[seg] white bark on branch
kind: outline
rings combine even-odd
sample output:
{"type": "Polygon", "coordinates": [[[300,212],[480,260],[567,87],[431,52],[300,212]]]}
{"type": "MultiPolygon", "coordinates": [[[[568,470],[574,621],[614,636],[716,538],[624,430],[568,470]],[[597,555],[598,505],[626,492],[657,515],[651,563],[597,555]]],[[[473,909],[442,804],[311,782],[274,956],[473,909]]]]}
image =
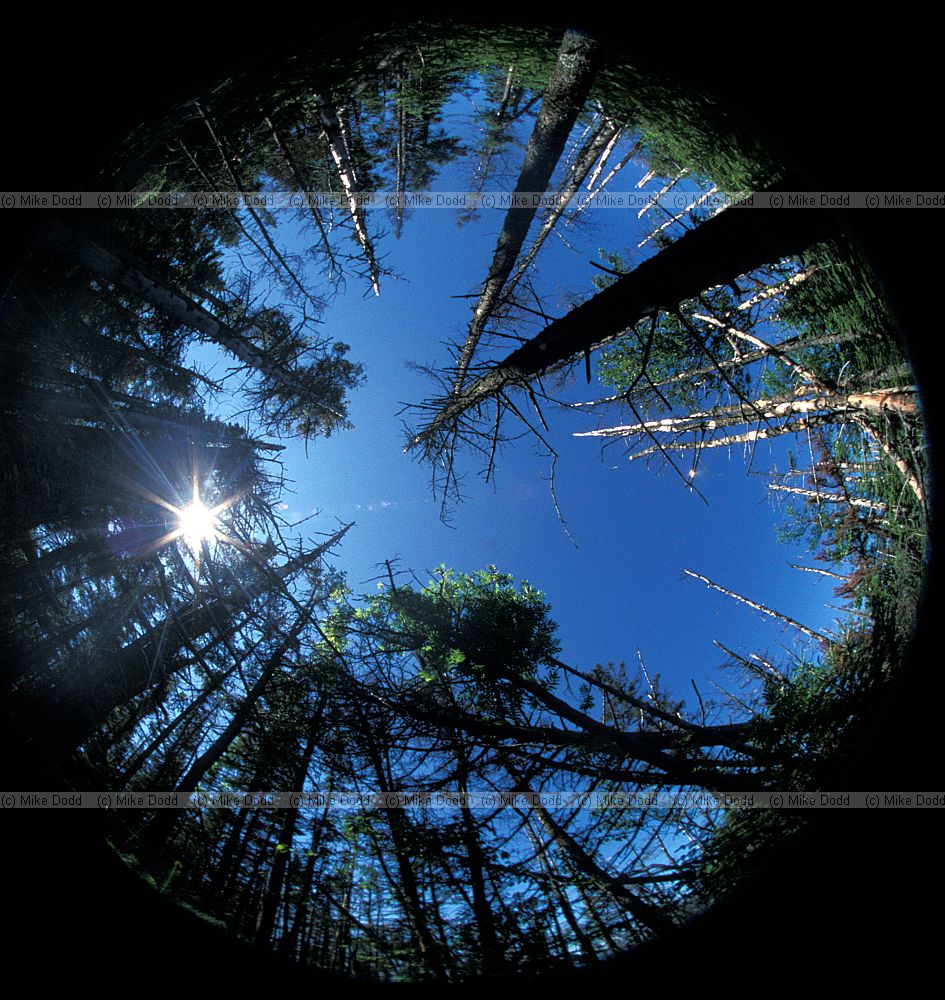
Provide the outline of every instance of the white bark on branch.
{"type": "MultiPolygon", "coordinates": [[[[589,194],[583,198],[568,220],[568,225],[572,225],[616,175],[621,171],[637,152],[641,144],[637,142],[631,148],[594,188],[588,185],[589,194]]],[[[602,158],[600,166],[604,165],[604,159],[602,158]]]]}
{"type": "Polygon", "coordinates": [[[558,189],[554,206],[549,209],[538,233],[528,250],[524,253],[513,274],[501,290],[502,296],[507,299],[537,257],[539,251],[561,217],[570,201],[577,193],[584,179],[609,142],[616,141],[620,134],[619,126],[607,119],[594,129],[590,137],[576,159],[563,183],[558,189]]]}
{"type": "Polygon", "coordinates": [[[783,281],[762,290],[744,302],[738,305],[738,310],[746,310],[766,299],[782,293],[807,279],[816,271],[816,267],[810,266],[800,271],[783,281]]]}
{"type": "MultiPolygon", "coordinates": [[[[685,170],[679,173],[667,183],[664,187],[654,194],[644,207],[637,212],[637,217],[640,218],[654,207],[665,194],[669,192],[676,183],[686,174],[685,170]]],[[[639,189],[654,175],[651,171],[636,185],[639,189]]]]}
{"type": "MultiPolygon", "coordinates": [[[[813,427],[835,422],[838,416],[834,412],[805,417],[773,427],[764,427],[699,443],[700,450],[705,450],[741,444],[752,444],[760,440],[765,440],[791,433],[795,433],[813,427]]],[[[669,451],[689,451],[693,446],[692,442],[673,441],[658,447],[654,446],[635,453],[629,456],[630,462],[645,457],[662,450],[669,451]]]]}
{"type": "Polygon", "coordinates": [[[714,589],[727,596],[785,624],[816,640],[827,643],[831,641],[828,637],[807,627],[793,619],[725,588],[713,582],[706,577],[685,568],[684,573],[693,578],[697,579],[706,584],[709,588],[714,589]]]}
{"type": "Polygon", "coordinates": [[[801,414],[812,414],[827,410],[836,415],[851,412],[854,408],[846,404],[845,397],[819,396],[807,399],[781,398],[763,399],[705,411],[698,411],[682,417],[670,417],[628,425],[621,425],[584,432],[574,432],[574,437],[624,437],[632,434],[653,431],[669,433],[684,433],[688,431],[709,431],[759,420],[776,420],[801,414]]]}
{"type": "Polygon", "coordinates": [[[665,222],[652,232],[643,240],[637,244],[637,248],[640,249],[675,222],[679,222],[718,190],[717,185],[713,185],[713,187],[692,202],[676,215],[671,217],[665,222]]]}
{"type": "Polygon", "coordinates": [[[808,567],[797,564],[788,564],[790,567],[801,571],[813,573],[842,581],[846,581],[848,577],[844,575],[816,567],[808,567]]]}
{"type": "MultiPolygon", "coordinates": [[[[708,365],[672,376],[658,382],[653,383],[653,387],[660,388],[686,381],[694,382],[700,378],[713,373],[719,369],[726,370],[745,366],[768,355],[771,345],[766,345],[764,350],[753,351],[736,358],[720,361],[715,365],[708,365]]],[[[773,347],[783,350],[787,347],[811,347],[828,345],[853,340],[852,334],[831,334],[806,340],[800,335],[786,339],[773,347]]],[[[590,401],[566,404],[575,408],[592,407],[625,399],[625,393],[619,393],[614,395],[590,401]]],[[[651,387],[643,382],[636,391],[642,394],[651,387]]]]}
{"type": "MultiPolygon", "coordinates": [[[[565,33],[554,68],[545,88],[539,113],[525,149],[524,160],[514,191],[514,195],[526,195],[545,190],[555,167],[560,159],[569,135],[583,106],[600,61],[600,47],[595,39],[571,30],[565,33]]],[[[507,212],[493,255],[492,261],[458,358],[452,394],[458,396],[466,381],[468,371],[487,322],[498,305],[538,208],[533,199],[527,199],[524,205],[513,204],[507,212]]]]}
{"type": "MultiPolygon", "coordinates": [[[[845,496],[841,494],[826,493],[815,490],[793,487],[770,483],[768,489],[775,492],[779,492],[802,496],[809,499],[814,499],[819,502],[831,504],[848,504],[853,507],[858,507],[876,511],[884,514],[887,506],[883,503],[862,498],[845,496]]],[[[814,572],[821,572],[816,570],[810,570],[814,572]]]]}
{"type": "Polygon", "coordinates": [[[329,151],[338,173],[345,195],[355,232],[355,238],[362,248],[368,266],[371,285],[375,296],[380,296],[379,281],[379,269],[373,247],[367,229],[363,211],[358,198],[357,180],[348,149],[341,120],[337,111],[323,95],[315,95],[317,107],[328,143],[329,151]]]}
{"type": "Polygon", "coordinates": [[[911,402],[913,387],[898,387],[874,393],[842,395],[831,393],[805,398],[783,396],[747,401],[703,411],[695,411],[680,417],[667,417],[641,422],[573,433],[574,437],[626,437],[634,434],[658,432],[679,434],[698,431],[707,432],[759,420],[772,421],[799,415],[816,414],[826,411],[833,416],[851,415],[862,411],[873,412],[883,406],[888,410],[896,408],[896,412],[907,413],[914,412],[914,406],[911,402]]]}
{"type": "Polygon", "coordinates": [[[589,191],[593,189],[604,167],[621,135],[621,130],[618,129],[613,132],[596,165],[588,181],[587,188],[589,191]]]}
{"type": "Polygon", "coordinates": [[[829,386],[810,370],[805,368],[777,347],[766,343],[755,335],[729,325],[713,317],[702,314],[695,314],[693,318],[724,330],[728,334],[750,344],[763,354],[777,358],[786,364],[798,375],[810,384],[819,388],[823,391],[832,391],[829,386]]]}
{"type": "Polygon", "coordinates": [[[859,416],[856,421],[863,431],[873,439],[881,450],[894,464],[906,483],[924,507],[925,497],[924,489],[903,458],[897,454],[890,444],[883,439],[875,429],[869,425],[868,421],[859,416]]]}

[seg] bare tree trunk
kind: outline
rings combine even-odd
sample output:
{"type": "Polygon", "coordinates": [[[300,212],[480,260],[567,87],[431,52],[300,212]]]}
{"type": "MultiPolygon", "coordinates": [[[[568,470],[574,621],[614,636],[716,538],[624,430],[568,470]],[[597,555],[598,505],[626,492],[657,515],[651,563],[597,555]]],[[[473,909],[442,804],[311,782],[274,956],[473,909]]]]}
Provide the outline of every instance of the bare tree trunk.
{"type": "Polygon", "coordinates": [[[848,576],[816,567],[808,567],[797,564],[790,563],[789,566],[800,571],[809,572],[828,577],[842,581],[846,581],[848,576]]]}
{"type": "MultiPolygon", "coordinates": [[[[710,197],[718,191],[717,185],[713,185],[710,189],[696,198],[681,211],[677,214],[672,216],[654,230],[646,237],[636,245],[640,249],[674,223],[679,222],[710,197]]],[[[683,225],[683,229],[687,228],[683,225]]]]}
{"type": "Polygon", "coordinates": [[[575,196],[591,168],[605,150],[610,142],[617,139],[621,133],[619,127],[611,121],[604,119],[592,132],[564,181],[555,194],[555,204],[547,210],[544,220],[535,239],[517,266],[514,274],[502,290],[504,298],[508,298],[533,262],[545,241],[563,214],[570,200],[575,196]]]}
{"type": "MultiPolygon", "coordinates": [[[[563,827],[554,820],[542,804],[535,802],[533,809],[540,823],[552,842],[568,856],[575,869],[588,878],[647,929],[658,934],[670,930],[674,925],[663,910],[645,901],[630,891],[616,878],[604,871],[563,827]]],[[[517,791],[528,791],[527,783],[515,767],[503,758],[503,765],[515,782],[517,791]]]]}
{"type": "Polygon", "coordinates": [[[905,461],[885,439],[867,420],[861,417],[857,419],[857,423],[871,439],[875,440],[878,447],[893,463],[920,503],[925,506],[925,494],[924,487],[905,461]]]}
{"type": "MultiPolygon", "coordinates": [[[[533,828],[530,818],[526,814],[525,821],[526,828],[551,889],[560,910],[575,936],[586,960],[591,963],[598,961],[598,956],[592,942],[574,912],[566,893],[562,887],[563,878],[550,858],[549,844],[543,844],[533,828]]],[[[561,944],[566,954],[567,947],[562,938],[561,944]]]]}
{"type": "Polygon", "coordinates": [[[297,187],[305,199],[306,206],[318,230],[321,239],[322,247],[330,263],[329,281],[337,268],[337,264],[324,225],[318,206],[307,195],[310,190],[310,184],[301,165],[296,160],[290,148],[267,116],[264,120],[295,179],[297,187]]]}
{"type": "MultiPolygon", "coordinates": [[[[831,334],[823,336],[805,339],[803,335],[787,338],[776,345],[767,345],[763,348],[743,354],[736,358],[719,360],[715,363],[688,370],[653,383],[652,387],[643,381],[633,394],[645,393],[653,388],[660,389],[682,382],[693,382],[707,375],[713,374],[720,370],[727,371],[747,366],[771,354],[770,346],[782,350],[786,348],[797,349],[830,345],[853,340],[853,334],[831,334]]],[[[588,408],[624,400],[627,394],[622,392],[611,396],[589,401],[567,404],[575,409],[588,408]]]]}
{"type": "Polygon", "coordinates": [[[217,135],[209,116],[198,102],[193,102],[203,119],[217,148],[225,169],[234,185],[242,197],[244,206],[253,220],[274,258],[301,294],[317,311],[321,306],[310,294],[286,260],[270,236],[268,229],[251,202],[234,165],[222,135],[217,135]]]}
{"type": "Polygon", "coordinates": [[[905,386],[862,393],[851,393],[847,398],[850,404],[859,407],[868,413],[887,413],[891,412],[906,417],[915,417],[918,411],[917,404],[917,386],[905,386]]]}
{"type": "Polygon", "coordinates": [[[804,399],[794,394],[755,400],[746,399],[737,403],[703,411],[696,411],[681,417],[667,417],[625,425],[621,425],[582,432],[574,432],[574,437],[623,437],[644,432],[664,432],[678,434],[694,431],[706,432],[749,422],[778,420],[786,417],[820,412],[826,410],[837,416],[852,411],[846,397],[827,396],[804,399]]]}
{"type": "Polygon", "coordinates": [[[405,102],[405,79],[402,65],[397,78],[397,126],[395,192],[397,197],[395,236],[399,239],[401,235],[404,217],[404,198],[406,194],[407,128],[405,102]]]}
{"type": "MultiPolygon", "coordinates": [[[[289,862],[299,808],[295,807],[285,811],[279,835],[279,843],[286,846],[286,850],[277,852],[266,886],[256,928],[255,943],[259,946],[268,946],[274,930],[276,915],[289,862]]],[[[324,701],[321,701],[309,723],[309,730],[304,747],[295,772],[292,790],[299,793],[303,790],[319,732],[324,711],[324,701]]]]}
{"type": "MultiPolygon", "coordinates": [[[[538,377],[583,356],[661,310],[674,310],[679,303],[719,284],[729,282],[763,264],[790,256],[831,235],[834,229],[829,213],[812,210],[786,210],[774,213],[738,208],[719,214],[687,234],[551,324],[470,385],[454,391],[439,408],[431,422],[412,437],[407,449],[424,446],[431,455],[437,452],[440,439],[451,433],[462,414],[510,388],[527,385],[538,377]]],[[[782,183],[799,191],[804,184],[788,176],[782,183]]]]}
{"type": "MultiPolygon", "coordinates": [[[[289,632],[284,636],[268,659],[257,679],[239,703],[227,724],[213,742],[199,755],[173,789],[179,793],[193,793],[207,773],[224,755],[241,732],[259,700],[265,692],[277,670],[283,665],[286,655],[296,638],[308,623],[308,618],[300,615],[289,632]]],[[[158,811],[155,818],[145,832],[138,853],[142,859],[149,860],[163,846],[178,817],[176,810],[167,809],[158,811]]],[[[316,598],[314,593],[306,610],[310,612],[316,598]]]]}
{"type": "MultiPolygon", "coordinates": [[[[699,450],[708,450],[736,445],[747,445],[785,435],[805,431],[810,428],[837,423],[838,412],[831,412],[801,417],[797,420],[758,428],[740,433],[698,442],[699,450]]],[[[693,447],[693,442],[670,441],[664,444],[643,449],[627,457],[630,462],[663,451],[690,451],[693,447]]]]}
{"type": "Polygon", "coordinates": [[[752,334],[733,327],[714,317],[700,314],[694,314],[693,318],[722,329],[727,333],[750,344],[758,350],[781,361],[805,381],[814,387],[826,392],[834,392],[836,388],[835,384],[825,382],[812,372],[799,364],[777,346],[771,345],[752,334]]]}
{"type": "MultiPolygon", "coordinates": [[[[671,190],[685,175],[686,171],[684,169],[667,181],[665,185],[649,199],[645,205],[637,213],[637,217],[641,218],[659,204],[661,198],[671,190]]],[[[654,175],[651,171],[636,185],[639,189],[654,175]]]]}
{"type": "Polygon", "coordinates": [[[371,284],[375,296],[380,295],[379,282],[379,269],[374,250],[367,229],[363,209],[360,202],[356,175],[351,161],[338,112],[323,95],[316,94],[315,99],[329,147],[329,151],[338,173],[346,198],[355,233],[355,238],[362,248],[368,267],[371,284]]]}
{"type": "Polygon", "coordinates": [[[769,298],[782,293],[806,280],[816,271],[816,267],[810,266],[793,275],[789,278],[766,288],[760,291],[738,306],[738,310],[747,310],[769,298]]]}
{"type": "Polygon", "coordinates": [[[57,753],[68,753],[90,736],[114,711],[180,668],[178,651],[209,631],[218,632],[235,617],[250,607],[253,601],[318,560],[344,536],[350,524],[312,551],[290,560],[283,567],[268,570],[255,585],[249,583],[202,606],[187,605],[174,611],[112,659],[65,672],[52,693],[39,692],[40,704],[28,710],[37,717],[45,746],[57,753]]]}
{"type": "MultiPolygon", "coordinates": [[[[525,151],[524,162],[513,195],[523,196],[545,191],[574,124],[583,107],[603,54],[597,42],[589,37],[569,30],[564,36],[557,60],[544,92],[540,111],[525,151]]],[[[513,205],[507,213],[493,256],[492,262],[460,354],[454,385],[454,394],[462,387],[486,322],[492,314],[523,245],[538,205],[528,196],[524,206],[513,205]]]]}
{"type": "Polygon", "coordinates": [[[157,733],[121,770],[115,784],[116,788],[127,788],[130,781],[177,728],[194,716],[207,701],[212,693],[220,688],[236,671],[241,664],[236,662],[231,668],[216,675],[187,707],[157,733]]]}
{"type": "MultiPolygon", "coordinates": [[[[496,973],[505,966],[492,912],[486,892],[484,869],[485,863],[478,827],[470,809],[464,806],[461,810],[460,832],[465,848],[472,892],[473,910],[482,957],[482,970],[487,974],[496,973]]],[[[467,782],[469,764],[460,737],[457,733],[457,752],[461,757],[459,764],[459,789],[464,794],[468,793],[467,782]]]]}
{"type": "MultiPolygon", "coordinates": [[[[399,877],[399,888],[409,926],[420,955],[436,979],[446,980],[446,971],[439,945],[432,934],[427,920],[417,874],[408,843],[409,819],[401,809],[384,807],[382,810],[390,832],[393,851],[399,877]]],[[[375,741],[374,734],[368,730],[365,734],[367,755],[375,774],[379,790],[390,790],[392,783],[391,777],[384,765],[380,749],[375,741]]]]}

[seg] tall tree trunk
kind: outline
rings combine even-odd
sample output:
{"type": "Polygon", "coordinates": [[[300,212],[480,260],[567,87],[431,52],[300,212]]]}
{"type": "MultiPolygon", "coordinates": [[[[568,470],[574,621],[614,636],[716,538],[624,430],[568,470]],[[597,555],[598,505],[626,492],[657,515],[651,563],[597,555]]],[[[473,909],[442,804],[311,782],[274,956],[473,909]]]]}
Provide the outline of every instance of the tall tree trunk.
{"type": "Polygon", "coordinates": [[[836,394],[829,391],[824,395],[804,395],[802,390],[775,397],[754,399],[745,398],[738,402],[702,411],[695,411],[683,416],[670,416],[641,422],[573,433],[574,437],[621,437],[653,431],[680,434],[688,432],[707,432],[747,423],[775,421],[802,415],[824,413],[838,420],[864,410],[863,399],[877,397],[914,402],[914,387],[899,387],[881,393],[869,394],[836,394]]]}
{"type": "Polygon", "coordinates": [[[255,584],[250,581],[202,606],[189,605],[179,608],[109,660],[62,672],[53,691],[40,693],[33,703],[22,707],[38,725],[32,737],[43,750],[61,756],[73,750],[92,734],[113,712],[180,668],[177,652],[206,633],[220,630],[251,606],[253,602],[320,558],[343,537],[350,525],[337,532],[326,542],[310,552],[290,560],[282,567],[259,574],[255,584]]]}
{"type": "Polygon", "coordinates": [[[547,212],[537,235],[503,289],[503,297],[508,297],[534,261],[544,243],[565,211],[570,201],[577,193],[594,164],[603,154],[611,141],[619,137],[620,129],[615,123],[602,117],[581,150],[563,182],[555,193],[555,203],[547,212]]]}
{"type": "Polygon", "coordinates": [[[358,182],[353,164],[350,157],[342,123],[337,110],[324,95],[316,94],[315,98],[318,111],[328,143],[330,154],[338,173],[354,228],[355,238],[361,247],[366,261],[373,291],[376,296],[380,294],[379,281],[380,272],[373,246],[368,233],[363,208],[359,198],[358,182]]]}
{"type": "Polygon", "coordinates": [[[250,843],[261,820],[261,812],[255,809],[244,808],[239,810],[223,848],[218,866],[212,883],[214,895],[227,899],[231,896],[238,879],[238,874],[249,849],[250,843]]]}
{"type": "Polygon", "coordinates": [[[263,842],[259,847],[246,878],[246,882],[239,894],[237,905],[229,920],[228,927],[231,934],[239,937],[243,937],[243,926],[247,914],[252,912],[254,899],[260,891],[258,880],[258,874],[264,860],[271,852],[272,836],[272,830],[271,825],[263,842]]]}
{"type": "MultiPolygon", "coordinates": [[[[770,211],[736,207],[712,218],[560,318],[502,360],[474,383],[454,392],[440,408],[430,423],[413,436],[407,447],[435,448],[438,440],[451,433],[462,414],[509,388],[528,384],[538,377],[581,357],[661,310],[674,310],[681,303],[716,285],[725,284],[760,266],[799,253],[836,232],[831,213],[819,210],[793,209],[770,211]]],[[[803,182],[790,176],[781,182],[789,190],[803,190],[803,182]]]]}
{"type": "Polygon", "coordinates": [[[620,950],[609,929],[601,917],[595,904],[582,880],[577,882],[579,893],[586,909],[611,955],[617,954],[620,950]]]}
{"type": "MultiPolygon", "coordinates": [[[[526,814],[525,821],[527,830],[558,907],[575,936],[586,960],[590,963],[596,962],[598,957],[591,940],[580,923],[562,886],[562,877],[552,859],[547,844],[543,844],[533,827],[530,818],[526,814]]],[[[564,954],[569,954],[566,943],[562,940],[564,954]]]]}
{"type": "MultiPolygon", "coordinates": [[[[525,151],[524,162],[513,194],[522,196],[544,192],[564,149],[569,135],[584,105],[602,59],[602,50],[597,41],[585,35],[570,30],[565,33],[554,68],[545,89],[539,114],[525,151]]],[[[459,357],[453,393],[461,389],[486,323],[499,301],[501,293],[519,255],[539,204],[528,196],[525,205],[513,204],[507,213],[493,256],[492,262],[459,357]]]]}
{"type": "MultiPolygon", "coordinates": [[[[655,933],[663,933],[675,926],[662,909],[640,898],[624,886],[619,879],[607,874],[561,825],[557,823],[543,805],[536,803],[533,808],[538,820],[552,842],[568,856],[574,868],[611,897],[643,926],[655,933]]],[[[515,783],[516,791],[527,792],[529,788],[522,774],[507,760],[503,759],[503,765],[515,783]]]]}
{"type": "MultiPolygon", "coordinates": [[[[504,966],[504,959],[499,942],[492,911],[486,891],[484,868],[485,860],[480,839],[479,829],[469,807],[462,807],[461,811],[460,833],[465,849],[472,893],[473,910],[481,955],[482,970],[486,975],[498,973],[504,966]]],[[[459,789],[464,795],[468,793],[468,781],[469,763],[460,736],[456,734],[459,759],[459,789]]]]}
{"type": "MultiPolygon", "coordinates": [[[[255,943],[259,946],[268,946],[273,933],[276,915],[291,854],[299,808],[285,810],[279,836],[279,843],[286,846],[286,850],[277,852],[265,890],[256,930],[255,943]]],[[[292,791],[299,792],[303,791],[320,729],[325,706],[323,700],[318,706],[310,722],[305,744],[293,778],[292,791]]]]}
{"type": "MultiPolygon", "coordinates": [[[[269,234],[268,228],[254,207],[234,164],[232,155],[229,151],[224,137],[214,127],[209,115],[196,100],[194,105],[202,117],[215,144],[225,169],[233,184],[242,196],[244,207],[253,220],[274,258],[288,277],[289,281],[298,289],[304,299],[318,310],[321,306],[310,294],[284,257],[269,234]]],[[[271,265],[271,261],[267,260],[267,265],[271,265]]]]}
{"type": "MultiPolygon", "coordinates": [[[[409,845],[409,820],[404,811],[396,808],[382,808],[389,829],[399,878],[399,886],[412,936],[423,960],[436,979],[446,980],[446,972],[440,951],[439,943],[433,937],[426,916],[416,869],[413,862],[409,845]]],[[[366,731],[365,748],[381,792],[391,790],[391,778],[383,762],[381,752],[371,732],[366,731]]]]}
{"type": "Polygon", "coordinates": [[[337,268],[337,265],[318,206],[307,196],[311,189],[311,184],[302,166],[296,159],[289,145],[277,130],[269,118],[265,116],[264,121],[294,176],[297,188],[304,198],[306,205],[320,235],[322,246],[330,265],[329,280],[337,268]]]}
{"type": "MultiPolygon", "coordinates": [[[[324,833],[334,786],[333,779],[330,779],[326,799],[326,803],[319,822],[313,822],[309,851],[303,874],[300,891],[300,902],[297,908],[294,921],[285,939],[280,942],[280,949],[291,956],[303,940],[304,921],[311,905],[310,898],[312,891],[316,858],[324,833]]],[[[299,953],[299,960],[304,961],[305,957],[304,953],[299,953]]]]}
{"type": "Polygon", "coordinates": [[[328,409],[335,416],[343,419],[343,415],[328,406],[304,384],[295,373],[272,362],[264,351],[211,314],[206,308],[177,289],[173,289],[151,277],[142,263],[123,259],[110,250],[99,245],[81,231],[68,226],[56,218],[48,217],[41,239],[55,249],[76,261],[95,277],[121,287],[154,306],[181,325],[197,331],[244,363],[272,381],[281,385],[314,406],[328,409]]]}
{"type": "Polygon", "coordinates": [[[142,748],[122,768],[116,782],[116,788],[127,788],[130,781],[147,762],[157,750],[180,725],[191,719],[207,701],[211,695],[222,686],[224,682],[232,676],[241,664],[237,663],[225,671],[220,671],[186,707],[186,708],[166,725],[142,748]]]}
{"type": "MultiPolygon", "coordinates": [[[[308,623],[308,617],[300,614],[290,631],[282,638],[273,652],[268,658],[256,681],[241,700],[229,721],[217,737],[197,758],[179,781],[174,790],[182,794],[193,793],[209,771],[222,757],[242,730],[276,673],[284,663],[285,657],[295,640],[308,623]]],[[[139,856],[151,856],[166,840],[178,817],[176,810],[160,810],[143,836],[139,856]]],[[[305,611],[311,611],[317,597],[314,593],[305,611]]]]}

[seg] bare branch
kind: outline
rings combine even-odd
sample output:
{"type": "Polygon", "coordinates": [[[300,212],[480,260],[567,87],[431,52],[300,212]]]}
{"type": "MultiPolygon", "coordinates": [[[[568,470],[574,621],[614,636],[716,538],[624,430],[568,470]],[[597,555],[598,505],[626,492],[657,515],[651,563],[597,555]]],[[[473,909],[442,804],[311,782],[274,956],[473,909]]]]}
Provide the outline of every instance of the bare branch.
{"type": "Polygon", "coordinates": [[[810,637],[824,643],[829,643],[830,639],[826,636],[803,625],[790,617],[777,612],[717,584],[706,577],[687,569],[683,569],[685,574],[706,584],[709,588],[714,589],[727,596],[785,624],[810,637]]]}

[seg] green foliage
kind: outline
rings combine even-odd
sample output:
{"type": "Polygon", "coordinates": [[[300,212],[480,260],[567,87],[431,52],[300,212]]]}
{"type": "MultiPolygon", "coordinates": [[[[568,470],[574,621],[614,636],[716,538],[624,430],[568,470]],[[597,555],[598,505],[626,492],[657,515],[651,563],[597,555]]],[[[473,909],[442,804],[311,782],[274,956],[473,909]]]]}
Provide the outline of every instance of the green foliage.
{"type": "Polygon", "coordinates": [[[605,73],[598,86],[600,94],[615,115],[620,108],[640,137],[652,168],[659,176],[672,177],[685,168],[695,179],[715,182],[724,193],[735,193],[758,189],[776,181],[782,168],[756,138],[752,127],[739,121],[736,109],[722,106],[705,92],[649,76],[630,66],[622,66],[620,72],[605,73]]]}
{"type": "Polygon", "coordinates": [[[317,343],[292,324],[288,312],[270,307],[248,311],[242,298],[235,295],[217,315],[264,352],[267,366],[289,374],[291,383],[279,374],[261,373],[244,391],[259,423],[267,432],[277,436],[330,437],[333,432],[351,427],[347,417],[347,393],[363,383],[363,366],[347,359],[348,345],[340,342],[317,343]]]}
{"type": "MultiPolygon", "coordinates": [[[[905,572],[895,559],[887,559],[876,568],[874,580],[865,595],[871,614],[870,623],[849,631],[837,642],[830,644],[819,659],[802,662],[782,683],[770,679],[764,686],[765,713],[756,730],[757,745],[767,762],[765,776],[767,786],[784,792],[836,787],[836,776],[855,764],[862,745],[874,735],[876,722],[884,711],[903,665],[921,579],[914,565],[905,572]]],[[[807,824],[804,814],[778,810],[729,810],[716,832],[700,851],[695,890],[705,904],[723,898],[756,864],[760,864],[807,824]]]]}
{"type": "Polygon", "coordinates": [[[511,678],[551,684],[552,676],[540,677],[541,666],[549,667],[560,646],[555,634],[557,626],[549,617],[550,609],[541,592],[492,566],[468,575],[440,565],[433,579],[419,591],[405,586],[393,587],[370,599],[368,616],[355,612],[354,621],[362,621],[389,654],[409,652],[414,657],[416,677],[430,687],[429,696],[440,697],[455,684],[454,694],[467,709],[503,719],[523,703],[523,691],[511,678]]]}
{"type": "MultiPolygon", "coordinates": [[[[858,504],[792,499],[777,534],[783,541],[806,542],[809,551],[844,574],[836,591],[863,617],[817,659],[798,665],[783,682],[768,678],[763,685],[763,714],[753,727],[753,739],[765,768],[758,784],[785,790],[831,787],[831,777],[852,765],[882,710],[907,645],[922,582],[926,549],[926,516],[922,505],[888,454],[905,463],[919,483],[926,480],[921,421],[897,411],[880,415],[863,411],[857,424],[844,416],[804,434],[804,464],[815,453],[813,474],[784,482],[857,500],[858,504]]],[[[794,336],[820,338],[843,335],[841,343],[789,349],[790,358],[836,391],[837,396],[909,383],[907,360],[877,282],[851,245],[839,240],[808,249],[799,263],[814,270],[806,280],[792,284],[774,313],[769,302],[755,306],[751,315],[733,310],[734,302],[723,289],[707,307],[708,296],[683,305],[684,312],[737,317],[736,328],[753,323],[761,340],[771,343],[794,336]]],[[[600,364],[601,381],[620,392],[633,386],[637,408],[697,410],[713,406],[732,387],[716,374],[702,372],[707,360],[678,319],[660,317],[654,331],[645,373],[655,382],[693,370],[698,376],[660,387],[664,398],[646,394],[640,375],[651,325],[643,322],[603,353],[600,364]]],[[[696,861],[700,872],[693,888],[703,902],[720,899],[753,866],[804,825],[804,818],[777,811],[754,810],[729,812],[696,861]]],[[[732,380],[743,395],[791,399],[804,378],[789,364],[770,356],[752,379],[732,380]]],[[[718,361],[730,357],[738,346],[717,337],[704,343],[718,361]]],[[[776,282],[797,273],[799,264],[792,259],[771,270],[776,282]]],[[[601,252],[601,257],[618,273],[627,270],[621,255],[601,252]]],[[[597,278],[594,285],[605,288],[614,278],[597,278]]]]}
{"type": "Polygon", "coordinates": [[[419,592],[400,588],[388,595],[407,636],[411,636],[422,654],[427,668],[438,675],[460,667],[467,670],[488,670],[497,665],[523,676],[534,677],[539,666],[559,651],[560,645],[554,637],[556,626],[548,617],[550,606],[543,601],[542,594],[525,582],[517,586],[512,575],[500,573],[494,566],[469,574],[458,573],[442,565],[437,571],[435,579],[419,592]]]}
{"type": "Polygon", "coordinates": [[[906,359],[896,327],[876,278],[867,264],[848,240],[837,239],[810,247],[803,255],[803,265],[814,268],[813,274],[806,280],[791,287],[785,294],[779,309],[779,320],[787,326],[812,335],[843,333],[855,335],[854,343],[857,356],[867,363],[864,368],[879,363],[897,363],[906,359]]]}

